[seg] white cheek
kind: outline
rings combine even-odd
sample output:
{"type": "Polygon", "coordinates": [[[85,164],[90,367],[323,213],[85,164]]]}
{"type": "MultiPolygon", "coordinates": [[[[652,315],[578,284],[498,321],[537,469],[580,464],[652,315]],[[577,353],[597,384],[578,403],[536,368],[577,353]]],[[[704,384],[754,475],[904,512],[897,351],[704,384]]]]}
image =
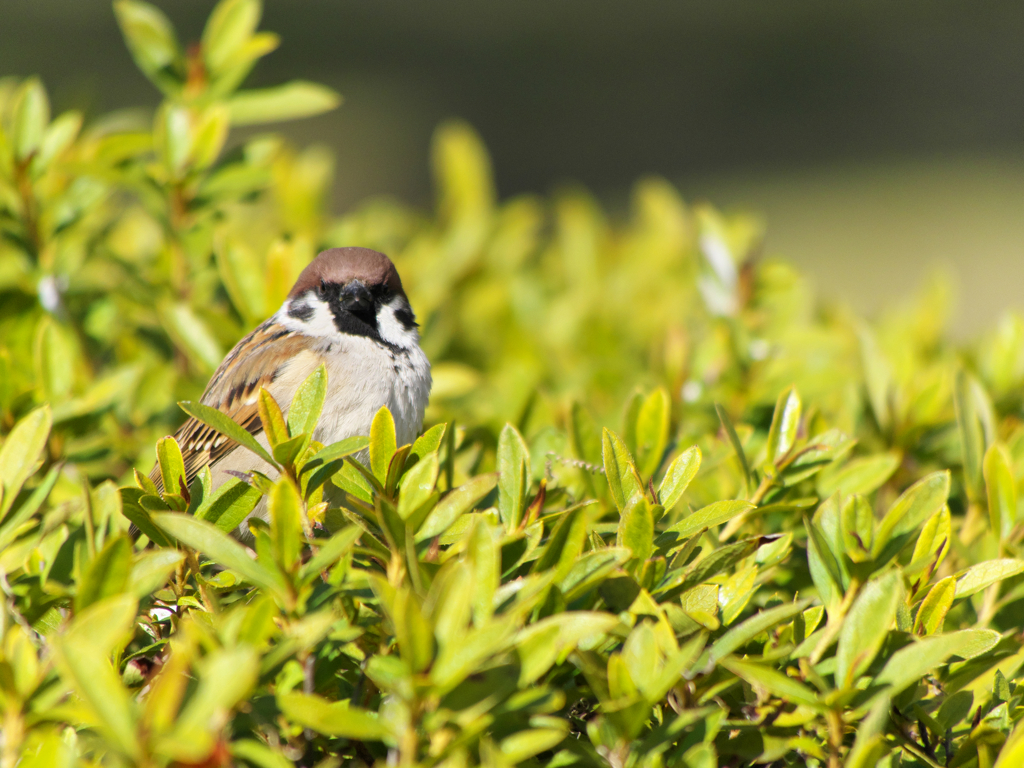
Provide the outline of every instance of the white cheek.
{"type": "Polygon", "coordinates": [[[398,320],[395,314],[396,310],[401,308],[401,299],[396,298],[389,304],[381,306],[377,318],[378,332],[383,340],[403,349],[409,349],[418,346],[419,336],[415,327],[408,329],[398,320]]]}
{"type": "Polygon", "coordinates": [[[276,314],[277,321],[285,328],[308,336],[323,337],[335,337],[339,335],[329,306],[312,294],[307,294],[302,297],[287,300],[276,314]],[[313,309],[312,316],[304,320],[292,317],[287,313],[293,301],[299,304],[303,304],[313,309]]]}

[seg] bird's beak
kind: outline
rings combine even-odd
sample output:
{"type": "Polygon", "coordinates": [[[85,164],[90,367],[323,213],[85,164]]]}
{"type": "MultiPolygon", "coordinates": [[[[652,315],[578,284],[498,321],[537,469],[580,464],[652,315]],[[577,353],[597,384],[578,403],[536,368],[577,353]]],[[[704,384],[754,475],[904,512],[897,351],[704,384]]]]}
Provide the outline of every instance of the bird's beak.
{"type": "Polygon", "coordinates": [[[368,313],[373,314],[373,298],[368,288],[359,279],[352,279],[341,288],[340,299],[342,308],[355,315],[364,315],[368,313]]]}

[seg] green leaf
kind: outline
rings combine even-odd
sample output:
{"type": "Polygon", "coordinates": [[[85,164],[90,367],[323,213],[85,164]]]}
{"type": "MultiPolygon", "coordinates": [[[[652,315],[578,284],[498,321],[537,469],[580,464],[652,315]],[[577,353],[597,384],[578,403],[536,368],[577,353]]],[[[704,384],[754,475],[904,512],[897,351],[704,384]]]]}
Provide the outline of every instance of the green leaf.
{"type": "Polygon", "coordinates": [[[871,559],[873,543],[875,520],[874,513],[868,501],[862,495],[856,494],[846,500],[841,510],[841,532],[846,556],[855,563],[865,562],[871,559]]]}
{"type": "Polygon", "coordinates": [[[937,512],[945,505],[948,498],[950,486],[950,474],[948,470],[929,474],[910,487],[898,498],[879,523],[873,548],[873,553],[876,558],[880,555],[893,538],[912,531],[937,512]]]}
{"type": "Polygon", "coordinates": [[[365,436],[353,436],[327,446],[319,451],[306,461],[303,468],[304,472],[317,468],[365,449],[369,444],[369,438],[365,436]]]}
{"type": "Polygon", "coordinates": [[[182,494],[182,489],[187,487],[185,483],[186,474],[182,455],[177,442],[171,435],[157,441],[157,455],[164,492],[168,494],[182,494]]]}
{"type": "Polygon", "coordinates": [[[164,585],[172,572],[184,559],[184,553],[168,548],[160,548],[140,553],[132,564],[128,581],[132,594],[139,599],[146,597],[164,585]]]}
{"type": "Polygon", "coordinates": [[[28,478],[34,472],[46,446],[52,424],[52,419],[49,406],[45,405],[34,410],[17,422],[0,449],[0,483],[2,483],[2,498],[0,498],[0,521],[11,508],[17,495],[28,478]]]}
{"type": "MultiPolygon", "coordinates": [[[[39,510],[53,489],[60,475],[60,466],[53,466],[48,472],[42,481],[33,491],[26,501],[0,522],[0,553],[17,537],[21,525],[31,519],[39,510]]],[[[0,486],[0,491],[4,490],[0,486]]]]}
{"type": "Polygon", "coordinates": [[[844,496],[855,494],[870,494],[886,482],[897,470],[902,460],[902,454],[894,451],[855,459],[848,462],[835,472],[825,471],[818,477],[817,490],[821,496],[826,497],[838,492],[844,496]]]}
{"type": "Polygon", "coordinates": [[[630,497],[621,513],[617,531],[616,545],[628,548],[633,553],[633,558],[641,562],[647,560],[653,552],[654,518],[650,502],[643,494],[630,497]]]}
{"type": "Polygon", "coordinates": [[[347,526],[324,542],[316,541],[318,548],[316,552],[307,562],[303,564],[299,572],[300,581],[306,582],[316,577],[322,571],[332,566],[344,555],[353,548],[363,532],[358,526],[347,526]]]}
{"type": "Polygon", "coordinates": [[[892,420],[890,398],[893,386],[893,374],[891,365],[879,348],[878,343],[869,327],[861,322],[857,327],[865,384],[869,400],[877,422],[883,431],[887,431],[891,425],[892,420]]]}
{"type": "Polygon", "coordinates": [[[643,479],[652,477],[660,465],[669,439],[671,408],[671,399],[663,386],[653,392],[643,401],[636,419],[636,439],[638,468],[643,479]]]}
{"type": "Polygon", "coordinates": [[[419,461],[402,477],[397,511],[399,516],[402,520],[409,520],[411,516],[434,496],[434,490],[439,473],[439,461],[436,451],[419,461]]]}
{"type": "Polygon", "coordinates": [[[530,476],[530,456],[528,447],[520,434],[513,425],[507,423],[499,435],[496,462],[499,476],[498,483],[498,507],[499,515],[507,531],[516,530],[519,526],[525,505],[530,476]]]}
{"type": "Polygon", "coordinates": [[[180,69],[180,49],[170,22],[162,12],[152,5],[134,0],[115,0],[114,7],[116,17],[132,56],[140,70],[166,93],[173,92],[175,86],[180,85],[180,80],[175,70],[180,69]]]}
{"type": "Polygon", "coordinates": [[[416,533],[415,542],[424,541],[439,535],[448,529],[457,519],[470,510],[494,488],[497,482],[497,475],[492,473],[474,478],[445,496],[428,515],[416,533]]]}
{"type": "Polygon", "coordinates": [[[215,75],[228,66],[256,30],[261,14],[261,6],[258,0],[222,0],[213,10],[204,29],[201,41],[204,60],[209,71],[215,75]]]}
{"type": "Polygon", "coordinates": [[[914,624],[913,630],[915,634],[924,635],[933,635],[941,629],[946,615],[953,602],[956,589],[956,580],[951,576],[937,582],[928,593],[920,605],[914,624]]]}
{"type": "Polygon", "coordinates": [[[584,503],[568,510],[562,514],[539,553],[531,569],[533,573],[540,573],[553,568],[555,582],[560,581],[569,573],[581,554],[587,534],[590,517],[588,507],[591,503],[584,503]]]}
{"type": "Polygon", "coordinates": [[[633,460],[622,440],[613,432],[605,428],[602,433],[602,449],[603,463],[607,480],[612,497],[616,506],[620,512],[624,509],[626,502],[635,495],[642,495],[644,491],[642,482],[637,474],[633,460]]]}
{"type": "Polygon", "coordinates": [[[274,593],[280,593],[285,587],[279,575],[278,575],[250,557],[242,546],[212,524],[186,515],[171,513],[160,513],[152,516],[156,525],[187,546],[203,553],[219,564],[235,572],[256,586],[274,593]]]}
{"type": "Polygon", "coordinates": [[[571,602],[599,584],[610,574],[632,556],[632,552],[626,548],[614,547],[608,547],[603,549],[585,553],[573,563],[572,567],[559,583],[560,588],[564,595],[567,602],[571,602]]]}
{"type": "Polygon", "coordinates": [[[889,696],[893,696],[919,681],[952,656],[971,658],[994,647],[1001,638],[999,632],[982,629],[968,629],[962,631],[928,637],[913,643],[893,653],[883,669],[875,679],[874,684],[890,686],[889,696]]]}
{"type": "Polygon", "coordinates": [[[331,703],[321,697],[294,692],[277,695],[277,704],[287,719],[297,724],[327,736],[348,738],[363,741],[379,741],[389,736],[389,732],[384,721],[379,720],[376,714],[350,705],[347,699],[331,703]]]}
{"type": "Polygon", "coordinates": [[[302,382],[293,397],[289,407],[287,422],[290,435],[313,434],[319,420],[325,399],[327,386],[327,374],[325,366],[322,364],[302,382]]]}
{"type": "Polygon", "coordinates": [[[498,747],[503,758],[511,765],[517,765],[529,759],[542,752],[552,750],[568,736],[568,724],[562,725],[560,721],[551,720],[547,722],[559,723],[560,727],[556,728],[531,728],[519,731],[501,740],[498,747]]]}
{"type": "Polygon", "coordinates": [[[754,686],[762,688],[778,698],[818,709],[821,705],[813,690],[797,680],[769,667],[759,664],[728,657],[720,660],[718,664],[754,686]]]}
{"type": "Polygon", "coordinates": [[[733,424],[730,418],[722,405],[716,402],[715,405],[716,411],[723,428],[744,473],[744,478],[748,488],[753,488],[751,470],[744,449],[733,424]]]}
{"type": "Polygon", "coordinates": [[[602,447],[602,439],[597,430],[597,426],[589,412],[579,402],[573,401],[570,412],[570,437],[575,455],[581,460],[595,466],[601,465],[602,447]]]}
{"type": "Polygon", "coordinates": [[[395,426],[392,415],[386,406],[382,406],[375,415],[371,424],[369,448],[370,460],[370,466],[374,476],[382,486],[386,483],[389,464],[397,448],[395,426]]]}
{"type": "Polygon", "coordinates": [[[658,597],[659,602],[664,602],[684,593],[705,582],[712,577],[731,567],[755,552],[758,547],[758,538],[749,538],[718,548],[685,569],[673,571],[667,574],[663,582],[654,590],[658,597]]]}
{"type": "Polygon", "coordinates": [[[990,519],[993,532],[1003,540],[1007,539],[1015,526],[1017,509],[1017,490],[1010,456],[1005,446],[1000,443],[993,443],[984,454],[983,471],[987,494],[990,519]]]}
{"type": "Polygon", "coordinates": [[[214,524],[221,530],[227,533],[237,528],[254,509],[263,496],[259,489],[237,478],[231,478],[222,484],[196,509],[194,514],[197,519],[205,520],[214,524]]]}
{"type": "Polygon", "coordinates": [[[410,454],[410,458],[422,459],[438,451],[446,431],[447,424],[437,424],[424,432],[413,444],[410,454]]]}
{"type": "Polygon", "coordinates": [[[132,546],[127,536],[116,536],[109,541],[89,565],[78,588],[75,598],[75,608],[79,611],[103,599],[114,596],[126,591],[131,568],[132,546]]]}
{"type": "Polygon", "coordinates": [[[1024,723],[1018,722],[998,754],[998,757],[993,768],[1016,768],[1024,764],[1024,723]]]}
{"type": "Polygon", "coordinates": [[[719,525],[728,521],[740,514],[756,506],[745,500],[725,500],[715,502],[696,511],[678,523],[667,528],[665,533],[675,533],[679,539],[685,539],[704,529],[719,525]]]}
{"type": "Polygon", "coordinates": [[[803,599],[764,610],[747,619],[724,634],[711,646],[708,656],[708,665],[715,665],[719,660],[743,647],[763,632],[799,614],[811,604],[811,599],[803,599]]]}
{"type": "Polygon", "coordinates": [[[198,402],[190,401],[182,401],[177,404],[185,412],[246,448],[273,466],[277,465],[268,452],[256,440],[250,433],[230,419],[227,415],[216,409],[198,402]]]}
{"type": "Polygon", "coordinates": [[[658,497],[665,510],[671,510],[678,504],[690,483],[696,475],[700,467],[702,456],[699,448],[695,445],[678,455],[670,465],[658,489],[658,497]]]}
{"type": "MultiPolygon", "coordinates": [[[[814,584],[824,605],[828,607],[838,604],[843,596],[843,581],[836,558],[823,533],[811,519],[805,516],[804,523],[807,534],[807,551],[809,570],[814,584]]],[[[838,496],[833,496],[825,504],[835,504],[838,500],[838,496]]]]}
{"type": "Polygon", "coordinates": [[[11,108],[10,139],[17,160],[24,161],[37,152],[41,145],[50,119],[50,107],[46,92],[38,78],[33,77],[25,80],[15,95],[11,108]]]}
{"type": "Polygon", "coordinates": [[[270,88],[238,92],[228,100],[233,125],[249,125],[283,121],[312,116],[332,110],[341,104],[343,97],[328,87],[298,79],[285,84],[270,88]]]}
{"type": "Polygon", "coordinates": [[[961,442],[966,489],[971,500],[981,500],[984,491],[983,474],[983,459],[986,448],[986,432],[983,420],[991,422],[991,406],[981,385],[964,370],[959,369],[956,376],[954,391],[954,402],[957,421],[961,442]]]}
{"type": "Polygon", "coordinates": [[[854,685],[856,680],[870,665],[877,654],[895,619],[897,604],[902,598],[902,588],[901,577],[897,571],[890,571],[864,585],[845,618],[840,632],[836,656],[835,679],[837,688],[846,689],[854,685]]]}
{"type": "Polygon", "coordinates": [[[776,465],[788,454],[795,442],[800,420],[802,407],[800,399],[795,387],[791,386],[779,396],[774,412],[766,444],[766,459],[769,465],[776,465]]]}
{"type": "Polygon", "coordinates": [[[257,680],[259,663],[257,651],[251,646],[215,649],[203,658],[198,685],[177,717],[168,740],[176,744],[179,756],[200,760],[209,753],[213,745],[209,733],[211,723],[231,710],[249,694],[257,680]]]}
{"type": "MultiPolygon", "coordinates": [[[[205,321],[187,304],[179,302],[161,306],[161,318],[166,329],[176,344],[198,368],[206,372],[214,372],[224,356],[223,350],[205,321]]],[[[184,163],[185,158],[172,155],[170,161],[179,166],[184,163]]],[[[179,151],[172,148],[173,153],[179,151]]]]}
{"type": "Polygon", "coordinates": [[[957,574],[957,580],[955,594],[955,599],[965,598],[977,593],[998,582],[1024,572],[1024,560],[1006,558],[990,560],[973,565],[957,574]]]}
{"type": "Polygon", "coordinates": [[[291,572],[298,562],[302,547],[303,524],[302,519],[302,505],[296,489],[289,478],[281,478],[275,485],[269,496],[268,507],[270,522],[270,534],[276,560],[285,572],[291,572]]]}
{"type": "Polygon", "coordinates": [[[282,411],[279,405],[270,393],[262,386],[257,394],[257,408],[264,433],[272,450],[279,445],[288,441],[290,437],[289,430],[282,411]]]}

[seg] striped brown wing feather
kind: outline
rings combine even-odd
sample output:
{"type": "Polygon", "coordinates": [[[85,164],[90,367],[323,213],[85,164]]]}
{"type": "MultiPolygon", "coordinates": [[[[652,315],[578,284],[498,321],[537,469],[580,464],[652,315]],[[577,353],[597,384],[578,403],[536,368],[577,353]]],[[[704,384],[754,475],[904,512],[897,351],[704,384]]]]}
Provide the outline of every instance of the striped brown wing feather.
{"type": "MultiPolygon", "coordinates": [[[[268,320],[240,341],[227,356],[212,377],[200,401],[204,404],[218,409],[255,436],[263,431],[257,408],[257,398],[260,387],[270,388],[284,366],[305,348],[306,344],[301,335],[282,329],[268,320]]],[[[188,483],[206,466],[211,465],[238,448],[238,444],[195,418],[189,418],[174,435],[181,449],[188,483]]],[[[162,491],[162,482],[158,464],[149,476],[162,491]]]]}

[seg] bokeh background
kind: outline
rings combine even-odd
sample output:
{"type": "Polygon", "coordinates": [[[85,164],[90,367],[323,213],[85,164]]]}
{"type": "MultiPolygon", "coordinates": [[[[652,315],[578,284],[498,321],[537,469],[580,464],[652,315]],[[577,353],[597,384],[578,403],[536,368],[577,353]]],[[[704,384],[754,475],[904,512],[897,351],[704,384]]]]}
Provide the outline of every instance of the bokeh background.
{"type": "MultiPolygon", "coordinates": [[[[658,173],[679,186],[688,200],[708,199],[722,209],[757,211],[768,220],[768,252],[787,257],[808,272],[823,293],[869,313],[908,294],[932,268],[946,271],[958,297],[953,333],[970,337],[1009,307],[1024,308],[1024,4],[1017,2],[879,2],[821,3],[815,0],[665,2],[652,0],[519,0],[513,4],[475,0],[267,0],[262,27],[280,32],[283,45],[257,68],[250,84],[274,84],[295,76],[325,82],[346,96],[343,107],[325,116],[280,126],[298,143],[328,143],[338,158],[333,204],[338,213],[369,196],[387,195],[423,205],[431,201],[428,147],[433,128],[445,117],[460,116],[476,127],[489,147],[501,195],[547,191],[574,183],[585,184],[615,210],[638,177],[658,173]]],[[[0,25],[0,74],[43,76],[58,111],[73,106],[94,114],[129,105],[157,104],[157,94],[133,65],[105,0],[3,0],[0,25]]],[[[213,2],[202,0],[158,1],[186,39],[197,40],[213,2]]]]}

